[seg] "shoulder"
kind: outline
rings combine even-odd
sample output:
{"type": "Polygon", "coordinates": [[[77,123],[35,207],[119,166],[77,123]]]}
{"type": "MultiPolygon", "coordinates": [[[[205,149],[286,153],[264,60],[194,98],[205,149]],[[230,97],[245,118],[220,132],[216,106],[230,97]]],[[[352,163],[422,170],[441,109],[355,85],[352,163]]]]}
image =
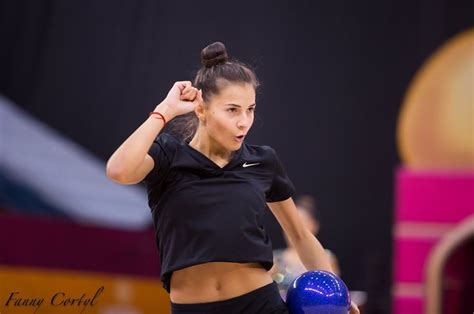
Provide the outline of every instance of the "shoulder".
{"type": "Polygon", "coordinates": [[[181,144],[179,140],[175,137],[172,135],[168,133],[161,133],[154,139],[154,144],[156,144],[162,149],[165,154],[174,154],[178,149],[178,148],[181,144]]]}
{"type": "Polygon", "coordinates": [[[156,164],[157,162],[163,164],[163,158],[167,159],[168,161],[172,159],[176,152],[179,145],[179,143],[177,139],[171,135],[167,133],[160,133],[154,140],[147,154],[152,157],[156,164]]]}
{"type": "Polygon", "coordinates": [[[265,145],[261,145],[247,144],[246,142],[245,146],[244,153],[245,154],[249,155],[245,157],[258,157],[264,160],[274,161],[275,160],[276,152],[271,146],[265,145]]]}
{"type": "Polygon", "coordinates": [[[179,143],[179,141],[172,135],[168,133],[161,133],[155,138],[154,142],[155,142],[161,145],[178,145],[179,143]]]}

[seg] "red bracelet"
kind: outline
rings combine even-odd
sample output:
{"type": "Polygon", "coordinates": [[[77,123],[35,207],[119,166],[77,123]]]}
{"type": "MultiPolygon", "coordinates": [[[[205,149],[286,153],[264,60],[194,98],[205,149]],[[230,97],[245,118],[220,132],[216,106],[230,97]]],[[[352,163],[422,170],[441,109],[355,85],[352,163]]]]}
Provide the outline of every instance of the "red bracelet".
{"type": "Polygon", "coordinates": [[[149,116],[153,115],[154,114],[159,115],[159,119],[160,117],[163,121],[165,125],[166,124],[166,120],[163,114],[162,114],[158,112],[154,111],[155,112],[150,112],[149,116]]]}

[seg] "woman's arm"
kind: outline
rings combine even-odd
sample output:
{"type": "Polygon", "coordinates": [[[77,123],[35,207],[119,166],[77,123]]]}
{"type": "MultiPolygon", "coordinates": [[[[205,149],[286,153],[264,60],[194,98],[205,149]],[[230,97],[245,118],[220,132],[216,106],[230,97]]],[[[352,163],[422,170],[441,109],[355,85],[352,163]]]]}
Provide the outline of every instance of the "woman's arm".
{"type": "Polygon", "coordinates": [[[288,239],[296,250],[303,264],[307,270],[323,270],[333,272],[331,264],[325,251],[321,244],[313,234],[307,229],[302,221],[292,198],[283,201],[267,203],[268,207],[269,207],[286,234],[288,239]]]}
{"type": "MultiPolygon", "coordinates": [[[[155,139],[164,126],[163,120],[159,119],[154,116],[150,116],[147,120],[126,139],[108,160],[106,168],[107,176],[114,181],[123,184],[134,184],[143,180],[146,176],[154,167],[154,161],[152,157],[147,154],[155,139]]],[[[154,110],[162,113],[168,122],[178,115],[185,114],[193,110],[197,105],[203,101],[202,96],[202,92],[193,87],[190,81],[183,81],[175,83],[162,103],[160,103],[154,110]]]]}
{"type": "MultiPolygon", "coordinates": [[[[295,248],[303,264],[307,270],[322,270],[334,273],[329,259],[323,247],[313,234],[306,228],[302,221],[292,198],[283,201],[267,203],[268,206],[280,224],[286,234],[288,239],[295,248]]],[[[360,312],[356,304],[351,301],[350,314],[359,314],[360,312]]]]}
{"type": "MultiPolygon", "coordinates": [[[[164,126],[164,120],[151,116],[126,139],[112,155],[107,162],[106,171],[107,176],[112,180],[118,183],[125,184],[134,184],[139,182],[154,168],[154,160],[147,154],[153,142],[164,126]]],[[[162,103],[154,109],[163,114],[167,120],[171,120],[172,116],[166,103],[162,103]]]]}

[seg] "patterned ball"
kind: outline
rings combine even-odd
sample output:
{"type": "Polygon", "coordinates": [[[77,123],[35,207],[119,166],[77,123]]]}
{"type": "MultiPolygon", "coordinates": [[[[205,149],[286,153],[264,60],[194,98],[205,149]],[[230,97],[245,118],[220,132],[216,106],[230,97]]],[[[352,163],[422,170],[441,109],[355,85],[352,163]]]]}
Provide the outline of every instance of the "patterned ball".
{"type": "Polygon", "coordinates": [[[287,305],[291,314],[347,314],[350,308],[350,296],[347,287],[341,279],[332,273],[318,270],[319,271],[309,271],[304,273],[299,276],[292,282],[287,291],[286,300],[287,305]]]}

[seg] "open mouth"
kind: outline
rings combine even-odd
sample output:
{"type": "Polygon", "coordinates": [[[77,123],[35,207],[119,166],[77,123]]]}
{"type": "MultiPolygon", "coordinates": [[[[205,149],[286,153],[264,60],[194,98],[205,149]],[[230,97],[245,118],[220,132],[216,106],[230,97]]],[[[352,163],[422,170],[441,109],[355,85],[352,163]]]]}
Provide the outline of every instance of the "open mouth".
{"type": "Polygon", "coordinates": [[[246,135],[239,135],[241,136],[237,136],[235,137],[237,141],[242,142],[240,141],[244,141],[243,140],[245,136],[246,135]]]}

